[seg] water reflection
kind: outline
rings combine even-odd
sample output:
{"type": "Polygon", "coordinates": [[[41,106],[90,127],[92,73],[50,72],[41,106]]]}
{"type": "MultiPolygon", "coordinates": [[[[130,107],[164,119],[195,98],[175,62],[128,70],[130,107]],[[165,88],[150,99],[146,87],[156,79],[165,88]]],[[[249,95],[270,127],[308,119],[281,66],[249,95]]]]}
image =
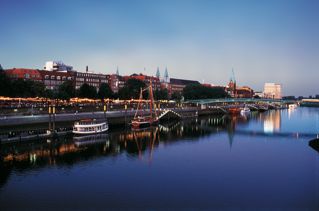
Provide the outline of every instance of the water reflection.
{"type": "Polygon", "coordinates": [[[164,146],[169,142],[188,141],[198,141],[200,137],[209,136],[214,133],[228,133],[229,146],[232,147],[236,133],[242,134],[244,133],[250,136],[263,136],[276,131],[279,132],[281,127],[281,110],[271,110],[265,113],[252,112],[247,115],[238,115],[236,116],[230,115],[183,119],[182,121],[173,121],[161,123],[158,127],[152,127],[141,129],[128,128],[103,134],[78,137],[66,137],[57,139],[43,140],[39,140],[8,145],[2,145],[0,150],[1,160],[1,169],[0,188],[4,185],[11,170],[14,168],[21,172],[28,171],[34,168],[40,168],[47,165],[73,165],[76,163],[107,156],[115,157],[119,154],[124,153],[130,158],[138,157],[142,163],[146,158],[151,165],[153,151],[155,147],[164,146]],[[247,126],[252,120],[263,125],[264,133],[257,133],[254,131],[237,131],[238,126],[247,126]]]}
{"type": "Polygon", "coordinates": [[[184,119],[180,121],[161,122],[159,126],[140,129],[124,128],[112,130],[104,134],[76,137],[71,136],[57,139],[31,141],[8,145],[2,145],[0,149],[0,192],[7,210],[14,200],[18,201],[15,206],[24,202],[32,207],[45,206],[51,207],[55,204],[71,209],[89,207],[93,204],[111,210],[133,210],[159,208],[165,204],[162,208],[181,209],[230,209],[237,206],[246,209],[290,210],[296,207],[300,210],[317,210],[318,174],[314,175],[314,167],[318,168],[318,154],[308,146],[308,140],[316,137],[306,137],[307,142],[292,136],[292,131],[283,133],[288,117],[288,111],[271,111],[263,113],[252,112],[248,115],[232,116],[216,116],[184,119]],[[21,193],[33,197],[19,198],[12,197],[21,193]],[[264,131],[265,125],[269,130],[264,131]],[[125,195],[125,201],[121,196],[125,195]]]}
{"type": "Polygon", "coordinates": [[[265,112],[264,121],[264,132],[267,133],[271,133],[278,132],[280,131],[281,123],[281,110],[269,110],[266,114],[265,112]]]}

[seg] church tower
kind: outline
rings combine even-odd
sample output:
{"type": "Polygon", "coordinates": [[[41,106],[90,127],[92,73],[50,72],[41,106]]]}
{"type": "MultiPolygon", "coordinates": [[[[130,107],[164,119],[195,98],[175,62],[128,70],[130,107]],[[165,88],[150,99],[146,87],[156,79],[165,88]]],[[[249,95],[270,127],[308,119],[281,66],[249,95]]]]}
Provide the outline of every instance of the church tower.
{"type": "Polygon", "coordinates": [[[116,75],[119,76],[119,71],[117,66],[117,68],[116,75]]]}
{"type": "Polygon", "coordinates": [[[160,77],[159,67],[157,68],[156,77],[160,77]]]}
{"type": "Polygon", "coordinates": [[[229,84],[229,87],[233,92],[235,95],[236,86],[236,82],[233,68],[232,67],[232,72],[229,84]]]}
{"type": "Polygon", "coordinates": [[[168,78],[168,73],[167,68],[166,66],[164,77],[167,78],[168,78]]]}

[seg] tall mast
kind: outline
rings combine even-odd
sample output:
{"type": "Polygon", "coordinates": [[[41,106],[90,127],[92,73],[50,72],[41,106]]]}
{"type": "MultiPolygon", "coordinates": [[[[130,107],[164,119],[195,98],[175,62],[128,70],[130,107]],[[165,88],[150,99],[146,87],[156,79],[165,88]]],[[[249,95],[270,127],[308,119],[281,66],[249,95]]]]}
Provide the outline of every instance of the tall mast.
{"type": "Polygon", "coordinates": [[[140,95],[141,109],[141,118],[142,116],[142,87],[140,88],[141,90],[140,95]]]}
{"type": "Polygon", "coordinates": [[[150,95],[151,99],[150,104],[150,115],[152,119],[152,105],[153,101],[152,98],[153,100],[152,87],[152,79],[154,78],[151,78],[150,87],[150,95]]]}

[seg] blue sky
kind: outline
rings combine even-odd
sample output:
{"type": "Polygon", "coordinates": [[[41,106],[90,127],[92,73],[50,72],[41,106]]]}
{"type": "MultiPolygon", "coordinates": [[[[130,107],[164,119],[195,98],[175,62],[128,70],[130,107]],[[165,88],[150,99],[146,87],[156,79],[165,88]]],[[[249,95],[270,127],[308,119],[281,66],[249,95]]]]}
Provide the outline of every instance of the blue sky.
{"type": "Polygon", "coordinates": [[[282,83],[283,95],[307,96],[318,94],[319,62],[319,0],[256,0],[252,1],[236,0],[205,1],[201,0],[186,1],[170,0],[136,1],[132,0],[96,1],[67,0],[63,1],[21,0],[0,0],[0,30],[0,63],[4,69],[15,68],[29,68],[42,69],[46,61],[61,60],[66,64],[74,66],[74,70],[83,71],[88,64],[90,71],[108,74],[115,73],[118,65],[120,75],[129,75],[133,73],[141,73],[155,76],[158,66],[163,77],[166,66],[170,77],[195,80],[216,85],[227,85],[230,79],[232,67],[234,68],[237,86],[249,86],[255,91],[263,91],[265,83],[282,83]]]}

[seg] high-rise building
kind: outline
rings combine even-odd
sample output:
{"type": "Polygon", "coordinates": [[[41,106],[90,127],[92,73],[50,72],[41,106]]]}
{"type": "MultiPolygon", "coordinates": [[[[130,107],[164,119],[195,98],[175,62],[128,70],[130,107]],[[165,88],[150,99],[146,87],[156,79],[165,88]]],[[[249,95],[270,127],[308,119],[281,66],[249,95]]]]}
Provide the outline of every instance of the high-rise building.
{"type": "Polygon", "coordinates": [[[265,83],[264,88],[264,98],[273,99],[282,99],[282,86],[281,84],[269,83],[265,83]]]}

